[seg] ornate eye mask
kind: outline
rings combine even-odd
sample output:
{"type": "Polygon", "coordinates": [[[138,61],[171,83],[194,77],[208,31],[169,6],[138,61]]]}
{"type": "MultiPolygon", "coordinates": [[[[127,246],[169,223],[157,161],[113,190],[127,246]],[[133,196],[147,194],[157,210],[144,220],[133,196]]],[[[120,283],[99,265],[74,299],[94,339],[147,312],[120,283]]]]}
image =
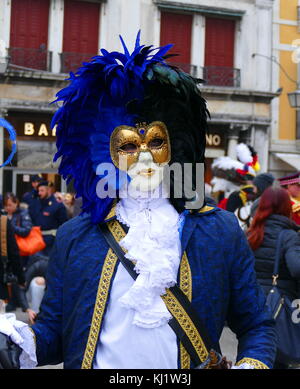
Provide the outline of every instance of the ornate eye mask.
{"type": "Polygon", "coordinates": [[[155,121],[146,126],[145,122],[134,127],[123,125],[116,127],[113,132],[110,139],[110,152],[112,160],[115,166],[121,170],[128,170],[132,164],[137,162],[141,152],[150,152],[153,158],[153,161],[158,164],[167,164],[171,158],[171,150],[169,136],[167,128],[163,122],[155,121]]]}

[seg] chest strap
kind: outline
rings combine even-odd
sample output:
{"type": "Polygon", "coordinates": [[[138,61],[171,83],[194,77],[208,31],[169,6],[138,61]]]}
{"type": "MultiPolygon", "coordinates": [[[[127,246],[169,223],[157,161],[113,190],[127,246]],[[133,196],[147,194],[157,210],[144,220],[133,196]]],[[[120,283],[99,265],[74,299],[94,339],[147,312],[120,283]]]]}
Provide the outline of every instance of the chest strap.
{"type": "MultiPolygon", "coordinates": [[[[167,293],[161,296],[172,316],[168,323],[176,334],[193,361],[197,368],[210,368],[222,362],[219,345],[213,346],[205,326],[190,302],[187,297],[177,285],[167,289],[167,293]]],[[[126,258],[122,249],[111,230],[111,222],[100,224],[99,225],[105,239],[122,264],[134,280],[139,276],[134,269],[134,264],[126,258]]],[[[121,228],[127,232],[127,227],[119,223],[121,228]]]]}

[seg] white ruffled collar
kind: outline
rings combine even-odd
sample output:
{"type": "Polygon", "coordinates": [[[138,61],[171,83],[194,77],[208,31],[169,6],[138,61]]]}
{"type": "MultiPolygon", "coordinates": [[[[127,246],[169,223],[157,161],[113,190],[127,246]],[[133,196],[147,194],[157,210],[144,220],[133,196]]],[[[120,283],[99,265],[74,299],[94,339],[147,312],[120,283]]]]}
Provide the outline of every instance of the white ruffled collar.
{"type": "Polygon", "coordinates": [[[127,235],[120,241],[120,245],[127,250],[126,257],[135,262],[135,270],[139,275],[132,286],[119,300],[124,307],[135,310],[133,324],[147,328],[152,328],[160,326],[168,322],[171,316],[160,296],[166,293],[166,289],[174,285],[177,281],[177,275],[180,262],[181,245],[178,228],[180,220],[179,214],[166,198],[146,198],[135,192],[135,197],[129,196],[120,200],[116,207],[116,215],[118,220],[129,227],[127,235]]]}

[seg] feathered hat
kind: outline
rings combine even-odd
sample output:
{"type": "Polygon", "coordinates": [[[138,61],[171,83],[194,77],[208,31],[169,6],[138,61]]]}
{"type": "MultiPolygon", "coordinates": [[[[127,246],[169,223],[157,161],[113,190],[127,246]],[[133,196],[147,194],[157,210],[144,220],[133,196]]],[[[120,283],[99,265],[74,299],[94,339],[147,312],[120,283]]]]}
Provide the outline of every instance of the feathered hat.
{"type": "MultiPolygon", "coordinates": [[[[120,38],[125,53],[101,49],[101,54],[94,57],[74,74],[70,72],[69,85],[58,92],[56,102],[62,101],[62,105],[55,114],[52,121],[52,127],[57,124],[57,152],[54,161],[61,157],[59,172],[67,182],[73,181],[77,197],[82,197],[82,211],[91,214],[92,223],[100,223],[110,210],[113,200],[112,198],[101,199],[96,195],[96,185],[103,176],[96,174],[97,166],[102,163],[112,162],[109,149],[110,137],[115,127],[122,125],[133,126],[137,123],[145,122],[149,123],[158,120],[164,122],[169,132],[172,158],[170,162],[189,162],[193,164],[204,161],[206,127],[208,113],[205,100],[201,96],[197,85],[200,81],[193,78],[179,69],[167,64],[168,52],[172,45],[156,48],[140,45],[140,31],[137,36],[134,51],[130,54],[121,36],[120,38]]],[[[170,200],[178,211],[184,210],[185,198],[177,199],[171,196],[170,200]]]]}
{"type": "Polygon", "coordinates": [[[240,174],[244,175],[248,173],[252,175],[253,176],[255,176],[258,171],[260,170],[260,166],[257,153],[254,148],[250,145],[244,144],[245,143],[241,143],[236,146],[237,159],[244,164],[244,165],[243,169],[239,172],[240,174]]]}
{"type": "Polygon", "coordinates": [[[212,165],[212,171],[214,176],[221,179],[227,180],[237,185],[243,185],[246,181],[253,180],[256,175],[256,171],[260,170],[257,154],[253,147],[245,144],[241,143],[236,146],[236,151],[237,159],[235,160],[227,156],[223,156],[215,159],[212,165]]]}

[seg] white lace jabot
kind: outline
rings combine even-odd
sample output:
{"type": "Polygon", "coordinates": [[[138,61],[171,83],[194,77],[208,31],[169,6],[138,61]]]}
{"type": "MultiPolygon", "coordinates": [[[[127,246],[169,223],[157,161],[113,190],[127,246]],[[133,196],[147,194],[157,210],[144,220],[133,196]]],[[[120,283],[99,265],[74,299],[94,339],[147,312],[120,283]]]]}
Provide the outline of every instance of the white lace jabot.
{"type": "Polygon", "coordinates": [[[146,328],[158,327],[168,322],[171,316],[160,296],[165,294],[167,288],[176,284],[181,252],[180,239],[178,230],[179,222],[179,214],[166,198],[146,198],[144,193],[135,193],[129,197],[121,199],[117,205],[116,210],[117,219],[128,226],[129,230],[125,238],[120,241],[120,245],[127,250],[126,257],[135,262],[135,270],[139,275],[132,286],[119,300],[124,307],[135,310],[133,324],[146,328]]]}

